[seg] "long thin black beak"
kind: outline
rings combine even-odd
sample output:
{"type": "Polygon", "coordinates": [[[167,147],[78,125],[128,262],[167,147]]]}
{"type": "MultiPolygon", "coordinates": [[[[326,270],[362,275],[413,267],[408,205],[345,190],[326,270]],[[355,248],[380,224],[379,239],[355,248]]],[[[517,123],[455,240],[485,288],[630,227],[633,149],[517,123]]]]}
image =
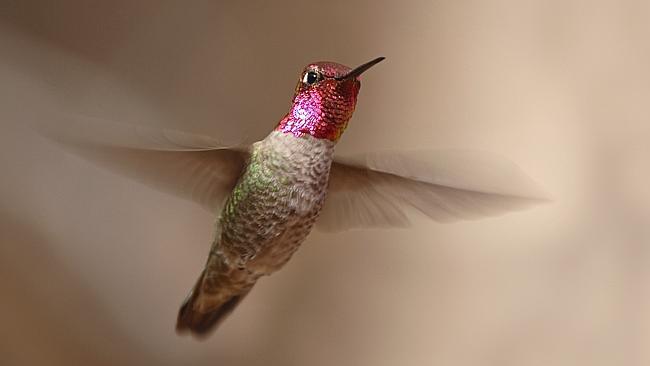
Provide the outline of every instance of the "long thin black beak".
{"type": "Polygon", "coordinates": [[[337,77],[334,79],[339,80],[351,79],[360,75],[367,70],[378,63],[384,60],[386,58],[384,57],[379,57],[374,59],[355,68],[345,75],[340,77],[337,77]]]}

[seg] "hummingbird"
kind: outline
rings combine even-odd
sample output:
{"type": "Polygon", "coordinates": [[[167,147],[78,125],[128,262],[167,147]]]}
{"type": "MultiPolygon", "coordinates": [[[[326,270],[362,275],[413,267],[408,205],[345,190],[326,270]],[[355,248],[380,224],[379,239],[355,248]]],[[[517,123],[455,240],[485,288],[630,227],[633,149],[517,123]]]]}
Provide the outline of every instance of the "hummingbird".
{"type": "Polygon", "coordinates": [[[227,317],[252,289],[260,278],[276,272],[287,263],[315,226],[328,232],[365,227],[401,227],[409,224],[408,210],[413,209],[438,222],[478,218],[523,208],[545,200],[544,194],[518,167],[488,154],[463,151],[423,152],[388,152],[365,154],[350,158],[335,157],[335,149],[355,110],[363,73],[385,59],[378,57],[355,68],[332,62],[317,62],[308,64],[300,74],[289,110],[265,138],[247,146],[225,147],[206,137],[171,131],[160,134],[155,143],[172,144],[174,149],[94,145],[83,154],[145,182],[196,201],[211,210],[222,208],[216,220],[213,239],[205,266],[179,310],[176,321],[176,333],[206,337],[227,317]]]}

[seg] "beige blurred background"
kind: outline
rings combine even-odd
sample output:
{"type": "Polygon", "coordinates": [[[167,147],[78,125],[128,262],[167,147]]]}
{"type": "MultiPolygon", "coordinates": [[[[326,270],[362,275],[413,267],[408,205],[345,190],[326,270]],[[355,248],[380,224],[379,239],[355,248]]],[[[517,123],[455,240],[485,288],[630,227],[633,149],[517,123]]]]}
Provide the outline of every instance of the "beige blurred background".
{"type": "Polygon", "coordinates": [[[193,2],[64,0],[55,2],[21,0],[0,2],[0,287],[0,365],[434,365],[646,365],[650,363],[650,25],[649,1],[567,0],[394,2],[356,1],[193,2]],[[210,241],[213,218],[199,207],[107,171],[67,153],[32,133],[32,122],[65,123],[52,110],[63,110],[111,120],[169,127],[226,138],[262,137],[287,110],[299,71],[308,62],[325,59],[355,65],[381,55],[388,59],[365,75],[357,111],[337,151],[347,153],[392,148],[474,148],[510,157],[555,198],[552,204],[495,218],[444,225],[416,217],[409,230],[360,230],[333,235],[314,232],[286,268],[263,281],[213,336],[203,343],[174,334],[176,310],[203,265],[210,241]]]}

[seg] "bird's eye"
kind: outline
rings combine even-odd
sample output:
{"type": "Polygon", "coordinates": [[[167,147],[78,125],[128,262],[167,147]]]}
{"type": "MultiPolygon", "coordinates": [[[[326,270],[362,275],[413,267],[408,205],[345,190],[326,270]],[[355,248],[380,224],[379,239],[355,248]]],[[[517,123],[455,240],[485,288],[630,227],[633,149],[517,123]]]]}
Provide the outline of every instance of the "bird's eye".
{"type": "Polygon", "coordinates": [[[315,83],[321,79],[321,75],[318,72],[314,71],[308,71],[304,76],[302,81],[306,84],[311,85],[315,83]]]}

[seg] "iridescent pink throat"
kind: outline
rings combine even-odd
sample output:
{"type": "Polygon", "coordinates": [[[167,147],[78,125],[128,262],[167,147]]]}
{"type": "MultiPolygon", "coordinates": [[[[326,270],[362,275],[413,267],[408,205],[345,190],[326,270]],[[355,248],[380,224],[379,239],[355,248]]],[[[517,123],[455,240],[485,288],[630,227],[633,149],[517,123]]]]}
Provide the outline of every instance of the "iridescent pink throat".
{"type": "Polygon", "coordinates": [[[347,126],[347,124],[353,113],[359,88],[358,81],[352,82],[338,82],[334,80],[325,80],[313,87],[298,88],[291,110],[280,122],[276,129],[285,133],[290,133],[298,137],[309,135],[318,138],[334,141],[338,140],[347,126]]]}

